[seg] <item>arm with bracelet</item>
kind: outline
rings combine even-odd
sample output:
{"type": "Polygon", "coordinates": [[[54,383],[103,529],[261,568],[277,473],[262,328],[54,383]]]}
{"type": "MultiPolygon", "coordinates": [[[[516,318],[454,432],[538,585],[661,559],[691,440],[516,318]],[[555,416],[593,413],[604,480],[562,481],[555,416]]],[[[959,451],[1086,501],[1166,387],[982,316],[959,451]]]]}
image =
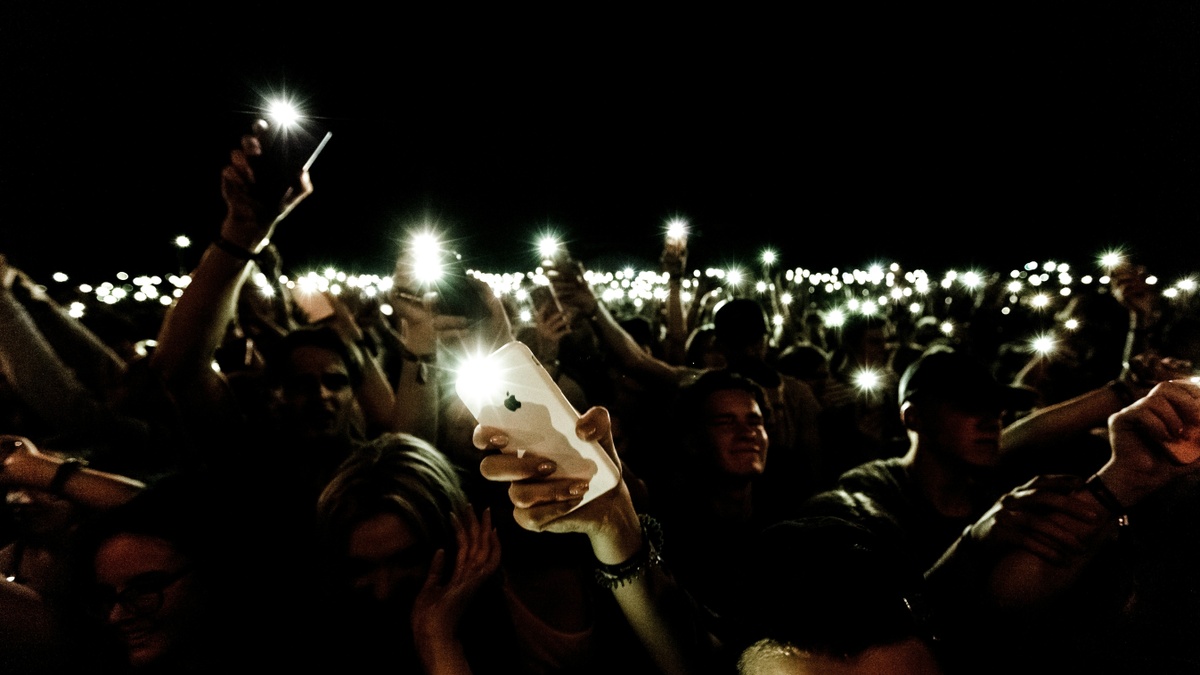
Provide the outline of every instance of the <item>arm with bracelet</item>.
{"type": "Polygon", "coordinates": [[[151,367],[187,405],[196,392],[203,392],[202,404],[218,396],[219,376],[212,370],[211,363],[230,323],[235,319],[239,292],[250,274],[249,263],[268,243],[277,225],[291,209],[313,190],[306,171],[296,177],[296,188],[289,193],[289,201],[276,208],[265,207],[253,194],[254,176],[249,161],[263,152],[259,137],[266,129],[266,123],[260,121],[249,134],[242,137],[240,147],[231,152],[231,163],[222,171],[221,184],[227,212],[218,236],[205,251],[192,275],[190,284],[165,317],[158,336],[158,344],[151,358],[151,367]]]}
{"type": "MultiPolygon", "coordinates": [[[[487,480],[512,483],[508,492],[514,506],[513,517],[522,528],[537,532],[580,533],[586,535],[595,558],[595,580],[600,588],[612,593],[628,623],[663,673],[687,673],[704,672],[701,666],[711,657],[709,636],[700,628],[702,621],[696,605],[664,566],[663,545],[670,533],[663,533],[654,519],[637,512],[624,480],[607,492],[576,508],[590,487],[586,482],[555,479],[556,463],[532,454],[491,453],[484,457],[479,468],[487,480]]],[[[575,430],[581,440],[598,442],[620,467],[613,444],[609,414],[604,408],[592,408],[580,417],[575,430]]],[[[482,451],[503,449],[508,440],[497,429],[480,426],[475,429],[473,441],[482,451]]]]}
{"type": "Polygon", "coordinates": [[[130,500],[146,486],[134,479],[89,468],[87,461],[73,457],[59,457],[40,451],[32,441],[25,437],[6,435],[0,437],[0,484],[31,488],[50,493],[89,509],[104,510],[118,506],[130,500]]]}
{"type": "MultiPolygon", "coordinates": [[[[1136,527],[1136,520],[1129,516],[1129,511],[1142,501],[1175,479],[1200,470],[1200,386],[1184,379],[1159,383],[1147,396],[1111,415],[1108,422],[1109,440],[1112,450],[1109,460],[1069,494],[1073,501],[1098,516],[1110,535],[1114,535],[1123,527],[1136,527]]],[[[1073,584],[1082,568],[1104,548],[1088,545],[1073,561],[1054,560],[1027,549],[1016,550],[1000,561],[992,572],[991,591],[1001,603],[1029,603],[1031,599],[1053,595],[1073,584]]]]}

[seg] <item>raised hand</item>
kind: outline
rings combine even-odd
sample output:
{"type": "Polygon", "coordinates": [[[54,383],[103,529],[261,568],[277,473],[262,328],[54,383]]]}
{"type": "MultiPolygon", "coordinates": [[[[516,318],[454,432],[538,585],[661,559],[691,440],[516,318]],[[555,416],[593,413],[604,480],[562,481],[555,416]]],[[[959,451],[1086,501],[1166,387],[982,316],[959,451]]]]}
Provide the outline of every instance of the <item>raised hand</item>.
{"type": "MultiPolygon", "coordinates": [[[[509,495],[514,507],[514,520],[524,529],[542,532],[578,532],[588,536],[598,560],[606,564],[616,564],[626,560],[642,546],[641,527],[624,479],[613,489],[572,511],[590,487],[586,482],[554,477],[557,467],[553,461],[529,453],[517,454],[493,452],[484,456],[480,465],[481,474],[490,481],[510,482],[509,495]]],[[[582,440],[598,442],[620,469],[621,465],[612,441],[610,415],[603,407],[592,407],[580,417],[575,432],[582,440]]],[[[477,425],[472,442],[481,450],[499,450],[507,444],[507,438],[497,429],[477,425]]]]}
{"type": "Polygon", "coordinates": [[[418,640],[444,640],[453,638],[464,613],[482,585],[498,568],[501,557],[500,541],[492,524],[490,510],[485,509],[481,520],[477,519],[472,508],[467,508],[461,517],[453,516],[457,552],[447,576],[445,548],[434,552],[427,579],[415,599],[412,611],[412,627],[418,640]]]}
{"type": "Polygon", "coordinates": [[[1189,380],[1169,380],[1155,385],[1146,396],[1110,417],[1108,425],[1112,455],[1109,461],[1098,473],[1104,484],[1126,508],[1177,476],[1200,469],[1200,386],[1189,380]]]}
{"type": "Polygon", "coordinates": [[[308,172],[300,172],[279,203],[264,203],[254,192],[255,178],[252,159],[261,156],[263,152],[261,138],[268,128],[266,120],[257,120],[249,133],[241,137],[240,146],[231,151],[230,162],[222,172],[222,194],[227,204],[227,214],[221,229],[221,236],[227,241],[256,254],[270,237],[276,224],[312,192],[313,188],[308,172]]]}

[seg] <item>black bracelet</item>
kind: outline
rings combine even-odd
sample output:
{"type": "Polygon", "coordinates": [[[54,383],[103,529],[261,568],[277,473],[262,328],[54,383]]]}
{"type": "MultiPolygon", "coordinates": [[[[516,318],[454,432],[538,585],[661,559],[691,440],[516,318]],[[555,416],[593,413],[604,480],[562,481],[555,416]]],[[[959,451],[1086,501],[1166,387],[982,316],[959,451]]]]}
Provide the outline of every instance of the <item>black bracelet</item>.
{"type": "Polygon", "coordinates": [[[219,234],[212,242],[215,246],[236,259],[248,262],[257,259],[257,254],[226,239],[219,234]]]}
{"type": "Polygon", "coordinates": [[[656,519],[644,514],[639,514],[638,518],[641,525],[643,545],[630,559],[616,565],[598,564],[595,571],[596,582],[603,588],[615,589],[642,577],[646,571],[662,564],[661,552],[663,545],[662,528],[656,519]]]}
{"type": "Polygon", "coordinates": [[[1119,379],[1114,379],[1107,384],[1107,386],[1119,400],[1123,406],[1129,406],[1137,400],[1137,397],[1128,383],[1119,379]]]}
{"type": "Polygon", "coordinates": [[[1101,505],[1113,515],[1117,517],[1118,523],[1123,526],[1128,524],[1127,510],[1101,480],[1099,476],[1094,474],[1085,483],[1085,487],[1101,505]]]}
{"type": "Polygon", "coordinates": [[[69,478],[79,471],[88,466],[88,462],[82,459],[73,457],[66,459],[59,464],[48,486],[47,491],[56,495],[61,495],[69,478]]]}

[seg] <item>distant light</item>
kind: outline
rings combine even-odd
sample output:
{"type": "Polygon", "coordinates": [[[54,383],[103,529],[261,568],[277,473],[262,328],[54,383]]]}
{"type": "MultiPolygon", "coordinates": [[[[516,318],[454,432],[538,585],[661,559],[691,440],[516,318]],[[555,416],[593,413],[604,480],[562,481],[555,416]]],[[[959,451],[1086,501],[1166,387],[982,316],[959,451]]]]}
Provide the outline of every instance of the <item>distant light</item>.
{"type": "Polygon", "coordinates": [[[1032,341],[1032,346],[1035,352],[1041,355],[1046,355],[1053,351],[1055,346],[1055,341],[1053,337],[1048,335],[1041,335],[1036,337],[1032,341]]]}
{"type": "Polygon", "coordinates": [[[676,218],[668,221],[666,235],[669,240],[682,241],[687,234],[687,223],[684,219],[676,218]]]}
{"type": "Polygon", "coordinates": [[[61,272],[57,272],[52,275],[52,279],[57,282],[62,283],[68,281],[69,278],[67,274],[61,272]]]}
{"type": "Polygon", "coordinates": [[[761,260],[763,264],[768,266],[774,264],[777,259],[777,255],[774,250],[767,249],[762,252],[761,256],[761,260]]]}
{"type": "Polygon", "coordinates": [[[191,239],[184,235],[180,235],[175,238],[174,243],[176,247],[182,249],[187,248],[191,246],[191,239]]]}
{"type": "Polygon", "coordinates": [[[553,259],[558,254],[560,245],[559,241],[556,237],[549,235],[545,235],[538,240],[538,249],[540,256],[544,259],[553,259]]]}
{"type": "Polygon", "coordinates": [[[853,376],[853,381],[856,387],[863,391],[872,391],[880,385],[881,377],[879,373],[872,369],[867,368],[856,372],[853,376]]]}

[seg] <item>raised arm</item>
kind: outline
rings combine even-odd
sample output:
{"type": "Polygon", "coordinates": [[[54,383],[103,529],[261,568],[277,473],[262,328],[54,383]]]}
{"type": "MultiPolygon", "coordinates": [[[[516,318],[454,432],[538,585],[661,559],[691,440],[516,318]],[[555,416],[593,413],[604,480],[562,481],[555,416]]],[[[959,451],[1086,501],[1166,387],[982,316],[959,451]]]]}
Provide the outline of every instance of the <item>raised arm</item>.
{"type": "Polygon", "coordinates": [[[254,175],[250,159],[263,153],[259,137],[266,129],[266,123],[260,120],[249,134],[242,137],[240,147],[231,152],[231,162],[222,172],[221,185],[227,211],[218,236],[205,250],[186,290],[165,318],[159,334],[157,347],[151,357],[151,366],[168,384],[175,393],[186,394],[199,390],[210,396],[221,396],[213,389],[221,383],[211,367],[213,358],[229,325],[235,320],[238,295],[250,272],[248,263],[267,245],[279,222],[313,190],[307,172],[300,174],[279,207],[268,207],[253,197],[254,175]]]}
{"type": "Polygon", "coordinates": [[[645,382],[673,385],[678,384],[690,371],[685,367],[668,364],[643,350],[632,336],[622,328],[600,299],[596,297],[585,280],[583,266],[576,262],[573,266],[564,266],[559,269],[551,270],[548,274],[557,296],[564,305],[569,305],[577,309],[576,316],[587,318],[603,342],[608,352],[625,372],[645,382]]]}
{"type": "MultiPolygon", "coordinates": [[[[530,454],[495,453],[484,456],[479,469],[487,480],[510,483],[509,493],[516,522],[523,528],[537,532],[582,533],[588,538],[597,563],[596,581],[610,590],[626,619],[663,673],[687,673],[706,672],[702,666],[711,655],[708,636],[701,630],[698,609],[664,566],[659,551],[662,545],[654,521],[638,515],[624,479],[615,488],[572,511],[589,488],[588,484],[555,478],[556,463],[530,454]]],[[[592,408],[580,417],[575,430],[580,439],[599,442],[612,459],[621,467],[612,439],[610,418],[605,408],[592,408]]],[[[474,443],[479,449],[498,450],[508,441],[498,430],[480,426],[474,432],[474,443]]]]}

